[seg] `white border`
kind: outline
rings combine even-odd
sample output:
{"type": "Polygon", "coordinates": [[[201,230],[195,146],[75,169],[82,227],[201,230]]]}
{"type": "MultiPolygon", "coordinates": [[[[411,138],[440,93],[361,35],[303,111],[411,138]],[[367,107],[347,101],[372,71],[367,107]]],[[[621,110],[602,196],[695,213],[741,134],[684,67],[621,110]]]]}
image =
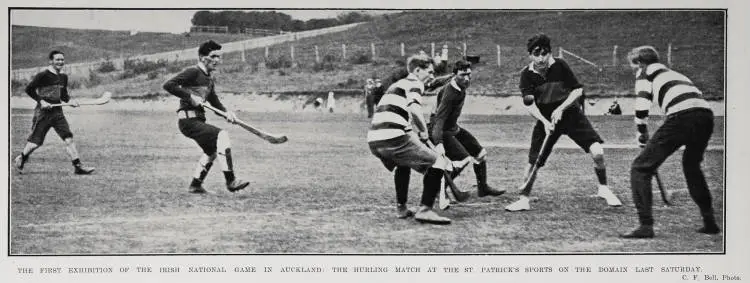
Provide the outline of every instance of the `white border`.
{"type": "MultiPolygon", "coordinates": [[[[137,8],[192,7],[261,8],[325,8],[345,6],[349,8],[430,8],[565,9],[569,8],[596,9],[649,8],[728,8],[728,71],[726,96],[727,100],[727,158],[726,171],[727,208],[726,229],[727,255],[657,255],[499,256],[184,256],[112,257],[108,256],[90,257],[7,257],[7,193],[0,193],[0,220],[0,277],[5,282],[55,282],[80,281],[103,282],[164,281],[199,282],[224,280],[265,282],[272,281],[300,282],[304,281],[411,282],[417,280],[492,282],[510,281],[545,282],[553,281],[588,282],[604,281],[613,282],[669,282],[682,281],[678,273],[623,274],[579,273],[487,274],[471,273],[449,274],[441,273],[344,273],[340,274],[274,273],[237,274],[230,272],[223,274],[156,274],[69,275],[47,276],[43,275],[25,276],[16,272],[17,267],[67,266],[110,266],[116,269],[122,266],[148,265],[155,267],[166,265],[197,265],[256,266],[261,272],[264,265],[349,266],[354,264],[363,266],[378,265],[456,266],[501,265],[523,266],[528,265],[572,266],[625,265],[633,266],[638,264],[658,266],[673,265],[700,266],[712,274],[733,274],[741,276],[745,282],[749,280],[750,252],[748,225],[750,212],[747,203],[750,199],[746,174],[748,157],[747,136],[745,132],[746,110],[750,105],[747,100],[749,90],[746,67],[749,63],[747,21],[749,4],[740,0],[708,1],[514,1],[331,1],[302,2],[288,1],[213,1],[183,0],[178,3],[159,0],[102,3],[101,1],[67,1],[61,5],[59,1],[29,1],[13,0],[4,2],[8,6],[128,7],[137,8]]],[[[9,134],[7,106],[1,107],[4,132],[9,134]]],[[[8,42],[7,26],[1,30],[3,42],[8,42]]],[[[9,159],[0,172],[7,178],[9,159]]],[[[0,68],[0,77],[8,78],[7,68],[0,68]]],[[[8,66],[7,55],[0,56],[2,66],[8,66]]],[[[2,13],[2,22],[7,25],[9,13],[2,13]]],[[[7,44],[2,44],[3,54],[8,54],[7,44]]],[[[4,156],[9,156],[5,143],[2,148],[4,156]]],[[[8,88],[6,80],[2,80],[2,87],[8,88]]]]}

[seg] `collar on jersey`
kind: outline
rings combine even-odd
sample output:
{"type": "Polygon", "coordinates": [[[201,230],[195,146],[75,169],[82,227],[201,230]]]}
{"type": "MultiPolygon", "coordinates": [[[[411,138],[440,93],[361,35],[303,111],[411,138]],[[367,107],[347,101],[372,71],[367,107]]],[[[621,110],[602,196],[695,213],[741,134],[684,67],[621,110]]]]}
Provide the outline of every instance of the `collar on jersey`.
{"type": "Polygon", "coordinates": [[[457,85],[455,77],[451,80],[450,84],[452,87],[459,91],[462,91],[462,89],[457,85]]]}
{"type": "Polygon", "coordinates": [[[61,69],[59,73],[53,66],[49,66],[48,65],[47,70],[54,74],[58,75],[64,73],[62,69],[61,69]]]}
{"type": "MultiPolygon", "coordinates": [[[[553,56],[550,56],[548,60],[548,67],[555,63],[555,58],[554,60],[553,56]]],[[[541,74],[540,72],[534,69],[533,65],[534,65],[532,61],[529,65],[529,70],[530,70],[536,73],[541,74]]],[[[542,75],[544,75],[543,73],[542,75]]]]}
{"type": "Polygon", "coordinates": [[[409,73],[407,77],[407,79],[415,81],[419,81],[418,77],[414,74],[413,73],[409,73]]]}
{"type": "Polygon", "coordinates": [[[646,75],[648,75],[652,74],[657,71],[663,69],[667,69],[667,68],[664,64],[658,63],[654,63],[647,66],[646,67],[646,75]]]}
{"type": "Polygon", "coordinates": [[[209,75],[211,73],[209,72],[208,72],[207,68],[203,62],[199,62],[197,65],[205,74],[209,75]]]}

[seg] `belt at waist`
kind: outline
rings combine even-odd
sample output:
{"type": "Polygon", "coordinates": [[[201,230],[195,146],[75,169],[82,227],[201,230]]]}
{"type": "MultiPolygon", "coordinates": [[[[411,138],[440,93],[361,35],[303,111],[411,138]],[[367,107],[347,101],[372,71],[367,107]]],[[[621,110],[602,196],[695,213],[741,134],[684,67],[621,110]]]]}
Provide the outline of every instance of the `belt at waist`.
{"type": "Polygon", "coordinates": [[[193,110],[180,110],[176,112],[179,119],[183,119],[194,118],[198,117],[199,118],[204,118],[206,113],[193,110]]]}

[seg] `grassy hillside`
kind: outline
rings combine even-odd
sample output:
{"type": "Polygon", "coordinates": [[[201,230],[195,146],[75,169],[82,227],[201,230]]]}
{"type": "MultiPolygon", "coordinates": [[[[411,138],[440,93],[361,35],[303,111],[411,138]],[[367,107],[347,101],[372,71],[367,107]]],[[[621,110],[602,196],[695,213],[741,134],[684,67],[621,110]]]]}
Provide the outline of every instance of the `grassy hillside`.
{"type": "Polygon", "coordinates": [[[126,57],[131,55],[148,54],[195,47],[201,42],[211,39],[223,42],[237,41],[251,38],[247,35],[221,34],[208,34],[194,33],[187,36],[179,34],[144,32],[131,36],[129,31],[89,30],[84,30],[61,28],[53,28],[13,25],[11,30],[13,55],[11,61],[13,69],[42,66],[47,63],[47,53],[54,49],[59,49],[66,53],[66,62],[71,63],[90,61],[108,57],[116,58],[122,55],[126,57]]]}
{"type": "MultiPolygon", "coordinates": [[[[468,53],[481,56],[483,61],[478,67],[470,93],[482,95],[512,95],[518,93],[519,72],[528,62],[525,46],[526,39],[537,32],[543,32],[551,36],[555,56],[559,46],[599,65],[601,69],[590,66],[566,54],[564,57],[584,84],[589,95],[598,96],[631,95],[633,85],[633,73],[625,64],[625,55],[631,48],[646,44],[655,46],[666,59],[668,43],[672,45],[672,67],[692,78],[710,99],[723,99],[725,34],[724,13],[719,11],[482,11],[414,11],[384,15],[345,32],[304,39],[271,47],[269,57],[274,60],[287,55],[294,44],[296,68],[258,69],[257,63],[264,61],[264,49],[249,50],[246,62],[241,62],[239,54],[226,54],[222,71],[218,78],[218,89],[232,92],[319,91],[347,88],[359,88],[370,76],[387,77],[403,61],[398,44],[405,43],[407,55],[422,50],[430,52],[430,43],[435,42],[438,50],[444,42],[451,46],[451,62],[460,54],[457,48],[465,41],[468,46],[468,53]],[[353,65],[350,58],[369,52],[370,44],[376,45],[377,55],[371,63],[353,65]],[[330,61],[325,64],[314,64],[314,46],[319,48],[321,57],[329,56],[330,61]],[[501,67],[496,64],[496,45],[500,46],[502,57],[501,67]],[[347,61],[341,58],[341,44],[347,44],[347,61]],[[618,45],[617,65],[612,66],[613,48],[618,45]]],[[[81,40],[90,44],[72,45],[105,53],[115,49],[109,46],[126,46],[115,50],[139,52],[140,46],[164,48],[158,51],[194,46],[205,38],[147,34],[130,37],[123,33],[128,40],[109,44],[102,40],[81,40]]],[[[119,93],[133,95],[162,92],[160,85],[171,73],[163,69],[158,75],[144,76],[126,80],[109,80],[114,82],[91,90],[96,93],[103,88],[119,93]]],[[[231,39],[211,36],[215,41],[226,42],[231,39]]],[[[49,49],[40,44],[42,50],[49,49]]]]}
{"type": "MultiPolygon", "coordinates": [[[[691,77],[711,97],[723,97],[724,73],[724,12],[686,11],[669,12],[655,11],[565,11],[561,12],[517,11],[416,11],[390,15],[385,15],[377,20],[345,32],[296,41],[294,50],[310,50],[315,46],[335,48],[344,43],[353,46],[367,46],[374,42],[379,50],[378,55],[389,60],[400,59],[398,44],[402,42],[407,46],[407,53],[414,53],[420,49],[430,52],[430,42],[435,42],[438,46],[445,42],[452,46],[451,53],[457,54],[455,47],[464,42],[468,44],[469,53],[482,56],[484,63],[480,66],[473,89],[479,93],[499,93],[504,94],[517,92],[518,73],[528,62],[525,46],[526,39],[537,32],[544,32],[552,38],[553,48],[561,47],[600,65],[612,65],[612,53],[614,45],[618,45],[618,66],[604,66],[601,71],[570,56],[564,56],[588,88],[589,93],[606,95],[630,93],[632,88],[632,73],[625,65],[625,53],[632,48],[641,45],[654,45],[666,59],[667,45],[671,43],[673,67],[691,77]],[[501,45],[502,65],[498,67],[496,63],[496,45],[501,45]]],[[[263,58],[259,50],[254,58],[263,58]]],[[[379,68],[370,68],[374,72],[380,72],[379,68]]],[[[279,50],[289,50],[286,46],[279,50]]]]}

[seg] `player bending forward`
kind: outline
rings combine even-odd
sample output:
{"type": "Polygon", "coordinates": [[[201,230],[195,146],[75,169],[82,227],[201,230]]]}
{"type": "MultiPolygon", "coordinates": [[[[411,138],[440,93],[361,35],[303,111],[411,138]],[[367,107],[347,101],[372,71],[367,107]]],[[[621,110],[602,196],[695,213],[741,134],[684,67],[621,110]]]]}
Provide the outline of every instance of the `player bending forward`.
{"type": "MultiPolygon", "coordinates": [[[[502,195],[506,190],[496,190],[487,184],[487,167],[485,159],[487,152],[470,132],[459,126],[457,122],[462,110],[466,96],[466,90],[470,85],[472,70],[470,61],[458,60],[453,67],[454,76],[450,81],[440,92],[437,97],[437,106],[435,112],[431,117],[430,129],[432,142],[436,145],[437,151],[444,151],[450,160],[464,161],[463,164],[473,163],[474,170],[477,182],[477,193],[479,197],[502,195]]],[[[451,177],[456,177],[462,168],[455,168],[451,177]]]]}
{"type": "Polygon", "coordinates": [[[390,171],[395,170],[394,178],[397,200],[397,218],[404,219],[413,216],[419,222],[435,224],[450,224],[451,219],[438,215],[433,209],[434,201],[439,191],[445,168],[449,162],[444,156],[434,151],[424,144],[428,138],[427,130],[421,108],[422,94],[424,90],[424,83],[432,79],[434,71],[431,59],[427,56],[421,55],[416,55],[408,58],[407,63],[408,76],[398,81],[390,86],[378,104],[367,135],[367,140],[372,153],[381,160],[385,167],[390,171]],[[415,214],[406,207],[411,168],[424,174],[423,182],[424,186],[421,202],[421,206],[415,214]],[[412,124],[417,128],[418,134],[412,132],[412,124]]]}
{"type": "Polygon", "coordinates": [[[698,206],[705,225],[697,232],[715,235],[721,231],[715,220],[711,194],[701,168],[703,157],[713,130],[714,116],[707,103],[702,97],[702,92],[685,76],[668,68],[660,63],[657,51],[652,46],[642,46],[633,49],[628,55],[629,64],[636,72],[635,90],[637,95],[635,107],[635,121],[637,128],[637,141],[644,149],[633,162],[631,168],[631,187],[634,202],[638,212],[640,226],[632,232],[622,235],[623,238],[654,238],[652,208],[652,190],[651,179],[660,165],[681,146],[685,146],[682,161],[683,169],[690,195],[698,206]],[[649,140],[647,126],[647,118],[653,101],[666,113],[666,119],[662,125],[649,140]]]}
{"type": "Polygon", "coordinates": [[[605,199],[609,206],[622,206],[621,201],[612,192],[607,185],[606,171],[603,148],[601,144],[603,141],[582,112],[577,102],[583,93],[582,85],[577,79],[565,61],[551,56],[551,41],[545,34],[537,34],[528,40],[527,49],[532,62],[521,71],[520,87],[525,105],[530,114],[538,120],[533,129],[531,144],[524,180],[531,178],[531,182],[521,191],[519,200],[507,206],[506,211],[522,211],[530,209],[529,197],[535,176],[532,171],[533,164],[537,162],[537,167],[542,167],[556,142],[562,134],[566,134],[579,146],[586,152],[591,154],[595,164],[595,170],[599,183],[597,195],[605,199]],[[541,148],[546,135],[550,135],[549,140],[545,148],[541,148]]]}
{"type": "Polygon", "coordinates": [[[225,177],[227,189],[231,192],[242,190],[250,183],[236,178],[234,173],[229,134],[225,131],[207,123],[204,110],[201,104],[205,102],[227,113],[226,120],[234,124],[236,117],[234,113],[226,109],[219,100],[214,88],[214,79],[211,74],[221,62],[221,45],[213,41],[209,41],[200,45],[198,50],[199,64],[187,68],[164,84],[164,89],[170,93],[180,98],[180,106],[178,110],[178,126],[183,135],[196,141],[204,153],[200,158],[191,183],[188,188],[190,193],[203,193],[207,191],[201,186],[214,162],[217,158],[225,177]]]}
{"type": "Polygon", "coordinates": [[[32,129],[22,153],[14,159],[14,164],[21,174],[30,155],[43,144],[48,131],[53,128],[65,143],[67,152],[71,158],[75,174],[82,175],[91,174],[95,169],[91,167],[84,166],[80,161],[77,149],[73,140],[73,136],[61,106],[52,107],[51,104],[57,104],[63,102],[68,102],[75,108],[79,104],[74,100],[70,100],[67,88],[68,78],[66,74],[62,73],[62,69],[65,64],[64,56],[62,52],[55,50],[50,52],[48,57],[50,65],[47,69],[35,75],[24,91],[37,102],[32,122],[32,129]]]}

